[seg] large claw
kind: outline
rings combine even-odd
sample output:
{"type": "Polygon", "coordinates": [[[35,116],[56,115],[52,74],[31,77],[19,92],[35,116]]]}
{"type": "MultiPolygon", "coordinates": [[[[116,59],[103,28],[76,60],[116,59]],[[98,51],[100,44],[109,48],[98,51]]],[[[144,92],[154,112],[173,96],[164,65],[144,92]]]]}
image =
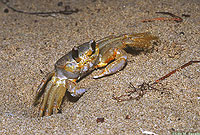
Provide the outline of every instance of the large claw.
{"type": "Polygon", "coordinates": [[[124,68],[124,67],[126,64],[127,57],[128,56],[124,55],[124,51],[117,48],[112,48],[106,52],[105,53],[102,58],[101,62],[97,65],[97,68],[106,66],[106,68],[105,68],[97,75],[92,78],[98,78],[108,75],[113,74],[124,68]],[[105,65],[110,64],[107,66],[105,65]],[[111,62],[112,61],[114,62],[111,62]]]}

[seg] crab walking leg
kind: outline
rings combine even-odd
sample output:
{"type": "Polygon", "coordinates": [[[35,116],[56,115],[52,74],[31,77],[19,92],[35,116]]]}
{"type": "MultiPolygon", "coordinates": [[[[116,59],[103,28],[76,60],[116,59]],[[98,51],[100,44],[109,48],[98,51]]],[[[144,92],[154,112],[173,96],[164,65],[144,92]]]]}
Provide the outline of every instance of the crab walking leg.
{"type": "Polygon", "coordinates": [[[41,105],[40,108],[39,116],[42,117],[44,113],[44,111],[46,107],[47,102],[49,95],[50,92],[52,87],[53,87],[54,83],[52,80],[48,82],[46,87],[45,90],[44,97],[41,105]]]}
{"type": "Polygon", "coordinates": [[[66,86],[62,85],[58,88],[57,92],[56,96],[57,95],[55,100],[56,102],[55,107],[53,107],[57,110],[55,110],[57,114],[59,110],[64,96],[65,96],[66,90],[68,90],[70,92],[71,96],[75,97],[79,97],[80,96],[87,91],[85,90],[87,89],[76,89],[76,80],[71,80],[73,81],[69,80],[65,80],[65,85],[66,86]]]}
{"type": "Polygon", "coordinates": [[[38,87],[37,92],[37,94],[41,93],[41,92],[44,88],[46,84],[50,81],[52,77],[55,73],[53,72],[48,73],[44,78],[43,78],[41,83],[38,87]]]}
{"type": "Polygon", "coordinates": [[[103,69],[101,73],[96,76],[92,77],[94,78],[98,78],[108,75],[113,74],[124,68],[125,64],[126,66],[127,57],[128,56],[124,55],[124,51],[120,49],[116,48],[112,48],[108,50],[102,58],[101,62],[96,66],[98,67],[102,67],[106,66],[109,62],[114,61],[108,65],[105,69],[103,69]]]}
{"type": "Polygon", "coordinates": [[[33,105],[34,105],[34,106],[38,104],[39,102],[40,97],[42,96],[45,91],[45,88],[47,84],[51,79],[54,74],[54,72],[52,72],[48,74],[47,75],[45,78],[44,77],[41,83],[38,87],[37,92],[36,90],[36,94],[33,105]]]}
{"type": "Polygon", "coordinates": [[[57,114],[59,110],[64,96],[66,92],[67,88],[61,85],[58,89],[57,92],[56,101],[55,110],[56,108],[56,112],[57,114]]]}
{"type": "Polygon", "coordinates": [[[45,116],[50,116],[52,114],[53,110],[54,103],[55,99],[55,94],[56,94],[58,89],[58,85],[57,85],[53,86],[53,87],[50,92],[49,95],[49,97],[47,103],[47,107],[45,112],[45,116]]]}
{"type": "Polygon", "coordinates": [[[129,46],[134,48],[138,50],[139,49],[143,50],[147,50],[151,48],[152,48],[152,44],[151,41],[153,40],[157,40],[158,38],[149,34],[150,33],[140,33],[136,34],[124,35],[124,39],[122,39],[122,45],[123,43],[124,47],[129,46]]]}

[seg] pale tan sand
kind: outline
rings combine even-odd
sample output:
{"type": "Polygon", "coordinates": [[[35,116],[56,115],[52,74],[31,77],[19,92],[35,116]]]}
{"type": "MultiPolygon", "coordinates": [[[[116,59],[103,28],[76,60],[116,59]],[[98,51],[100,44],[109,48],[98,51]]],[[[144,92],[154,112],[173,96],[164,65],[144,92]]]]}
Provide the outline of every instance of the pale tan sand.
{"type": "Polygon", "coordinates": [[[90,1],[63,1],[63,6],[56,6],[59,1],[39,0],[32,1],[22,0],[9,0],[9,5],[17,9],[31,12],[40,11],[57,11],[63,9],[65,5],[69,5],[73,9],[79,8],[80,12],[69,15],[54,15],[50,17],[45,17],[16,13],[9,9],[9,13],[5,13],[7,8],[4,4],[0,3],[0,103],[0,134],[104,134],[142,134],[143,131],[150,131],[157,134],[170,134],[174,132],[181,132],[200,133],[200,100],[197,98],[200,97],[200,64],[194,64],[190,66],[162,81],[163,85],[170,94],[152,91],[148,92],[144,97],[137,101],[133,100],[119,103],[112,99],[112,95],[121,95],[127,90],[130,82],[136,85],[146,82],[155,80],[174,69],[191,60],[200,60],[200,0],[168,0],[164,1],[160,0],[139,0],[117,1],[113,0],[109,1],[104,0],[90,1]],[[73,103],[65,100],[62,106],[62,112],[63,113],[41,118],[37,116],[38,108],[32,105],[36,89],[44,75],[39,71],[42,70],[45,74],[54,68],[54,63],[62,56],[71,50],[73,46],[83,43],[92,39],[100,39],[113,33],[115,34],[129,33],[133,32],[149,32],[160,37],[160,42],[153,52],[136,56],[128,55],[129,61],[125,69],[114,75],[96,80],[92,79],[95,74],[95,72],[83,79],[79,84],[90,89],[77,102],[73,103]],[[192,16],[183,18],[183,22],[179,23],[166,21],[159,21],[146,23],[142,23],[141,20],[156,17],[166,16],[154,13],[158,11],[170,12],[180,16],[183,14],[188,14],[192,16]],[[103,117],[106,121],[102,123],[95,122],[98,117],[103,117]],[[125,119],[126,115],[130,115],[130,119],[125,119]],[[184,32],[184,35],[179,33],[184,32]]]}

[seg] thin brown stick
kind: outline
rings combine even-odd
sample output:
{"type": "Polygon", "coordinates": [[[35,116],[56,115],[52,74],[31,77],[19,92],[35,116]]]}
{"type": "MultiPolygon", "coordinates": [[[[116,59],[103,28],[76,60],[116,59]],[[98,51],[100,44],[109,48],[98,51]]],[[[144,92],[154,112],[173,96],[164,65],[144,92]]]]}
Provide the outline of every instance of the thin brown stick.
{"type": "Polygon", "coordinates": [[[155,81],[153,84],[156,84],[162,80],[166,79],[167,78],[176,72],[179,71],[184,68],[194,63],[200,63],[200,61],[189,61],[189,62],[185,64],[178,68],[177,68],[164,76],[155,81]]]}
{"type": "Polygon", "coordinates": [[[161,17],[149,19],[142,20],[141,22],[146,22],[159,21],[172,21],[181,22],[184,20],[182,18],[178,16],[168,12],[155,12],[157,13],[171,16],[173,18],[165,17],[161,17]]]}
{"type": "Polygon", "coordinates": [[[63,10],[56,11],[42,12],[29,12],[21,10],[16,9],[8,5],[8,2],[4,2],[3,0],[0,0],[1,3],[7,6],[8,9],[10,9],[15,12],[20,13],[32,15],[35,15],[45,17],[51,16],[55,14],[59,14],[68,15],[75,13],[77,13],[81,10],[77,9],[74,9],[74,10],[66,8],[63,10]]]}
{"type": "Polygon", "coordinates": [[[183,21],[179,18],[172,18],[162,17],[158,17],[160,18],[155,18],[142,20],[142,22],[147,22],[158,21],[156,20],[161,21],[174,21],[179,22],[183,21]]]}

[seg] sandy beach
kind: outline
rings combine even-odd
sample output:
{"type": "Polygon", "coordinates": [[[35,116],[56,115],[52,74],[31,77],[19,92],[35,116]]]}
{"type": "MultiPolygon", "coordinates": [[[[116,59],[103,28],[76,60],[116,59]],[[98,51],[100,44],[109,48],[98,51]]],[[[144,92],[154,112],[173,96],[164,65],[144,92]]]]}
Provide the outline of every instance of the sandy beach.
{"type": "Polygon", "coordinates": [[[0,134],[6,135],[11,134],[71,134],[75,135],[88,134],[115,134],[139,135],[152,132],[152,134],[163,135],[183,133],[200,133],[200,63],[195,63],[170,76],[154,87],[160,90],[150,90],[142,97],[138,100],[131,100],[122,102],[118,102],[113,99],[113,95],[118,96],[125,94],[125,90],[131,90],[130,83],[136,86],[146,82],[154,81],[173,70],[192,60],[200,61],[200,0],[128,0],[124,1],[106,0],[53,0],[20,0],[16,1],[12,0],[1,0],[0,5],[0,115],[0,134]],[[125,33],[140,33],[144,32],[150,32],[159,38],[152,52],[144,53],[137,55],[127,54],[128,60],[126,67],[121,71],[113,75],[94,80],[95,71],[81,80],[78,85],[89,89],[77,102],[70,102],[66,97],[63,102],[61,113],[43,117],[38,117],[39,106],[33,106],[34,97],[36,93],[37,88],[45,74],[53,70],[55,62],[61,57],[70,51],[73,47],[89,41],[93,39],[97,40],[112,34],[119,35],[125,33]],[[157,12],[166,12],[171,13],[181,18],[182,22],[170,21],[161,21],[141,22],[143,20],[161,17],[172,17],[168,15],[156,13],[157,12]],[[97,122],[97,118],[104,118],[104,122],[97,122]]]}

